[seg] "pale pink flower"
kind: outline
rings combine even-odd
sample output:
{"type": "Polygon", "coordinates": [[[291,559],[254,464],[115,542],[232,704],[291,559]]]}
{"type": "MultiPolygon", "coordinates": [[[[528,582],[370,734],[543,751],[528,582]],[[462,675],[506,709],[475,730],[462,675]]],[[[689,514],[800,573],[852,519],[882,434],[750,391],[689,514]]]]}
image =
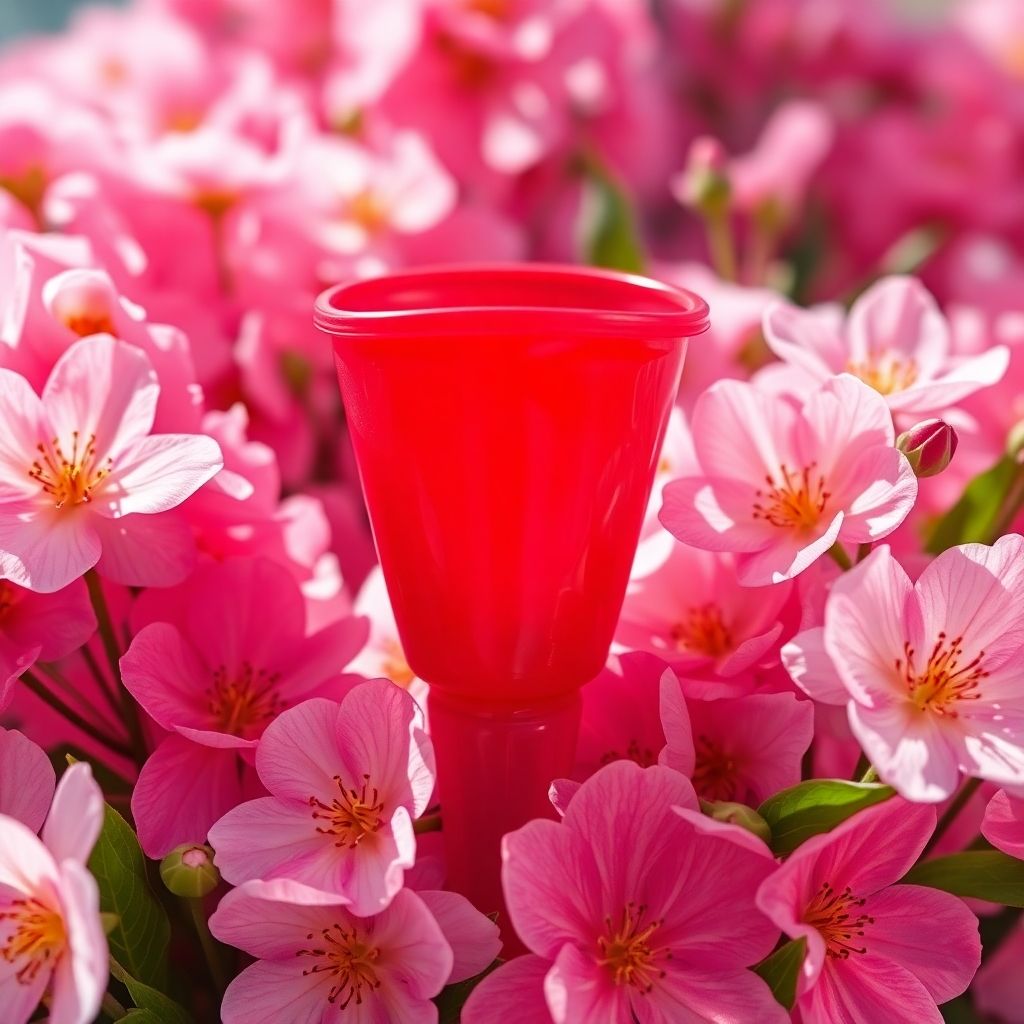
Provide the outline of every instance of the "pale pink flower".
{"type": "Polygon", "coordinates": [[[281,714],[265,731],[256,754],[256,770],[271,796],[237,806],[211,828],[209,838],[217,853],[216,862],[225,878],[234,884],[254,879],[289,878],[347,901],[358,915],[370,915],[387,906],[401,888],[404,871],[414,863],[416,844],[412,821],[424,812],[434,786],[433,748],[422,729],[422,715],[410,696],[387,680],[374,680],[355,686],[340,703],[313,699],[281,714]]]}
{"type": "Polygon", "coordinates": [[[691,780],[699,797],[708,800],[737,802],[756,807],[774,793],[800,782],[802,759],[811,742],[814,730],[813,704],[790,693],[751,694],[735,698],[687,699],[668,691],[662,699],[661,713],[667,744],[659,762],[683,773],[691,780]]]}
{"type": "Polygon", "coordinates": [[[96,630],[96,621],[84,583],[77,581],[58,591],[47,594],[38,594],[7,581],[0,581],[0,712],[10,703],[16,679],[38,660],[54,661],[67,656],[84,644],[96,630]]]}
{"type": "Polygon", "coordinates": [[[446,936],[421,897],[408,889],[397,892],[389,905],[371,916],[356,916],[345,901],[288,879],[263,882],[251,881],[226,895],[210,919],[210,929],[219,940],[238,947],[257,959],[229,985],[220,1012],[224,1024],[284,1024],[285,1020],[321,1024],[347,1017],[360,1022],[402,1022],[427,1024],[437,1020],[437,1008],[430,1000],[439,993],[451,975],[455,961],[446,936]]]}
{"type": "Polygon", "coordinates": [[[630,582],[615,635],[616,642],[628,648],[646,650],[667,661],[679,675],[700,675],[733,676],[768,658],[775,652],[783,627],[782,620],[792,590],[789,582],[766,588],[744,587],[737,582],[736,558],[728,553],[706,552],[675,541],[668,559],[655,571],[630,582]]]}
{"type": "Polygon", "coordinates": [[[40,839],[20,821],[0,815],[0,1004],[3,1008],[5,1024],[25,1024],[43,997],[48,995],[51,1024],[90,1024],[97,1017],[109,974],[107,944],[99,913],[99,888],[85,866],[103,823],[104,801],[87,764],[81,763],[68,768],[59,784],[40,839]]]}
{"type": "Polygon", "coordinates": [[[806,938],[807,950],[799,982],[797,1007],[803,1024],[834,1024],[838,1021],[890,1021],[897,1006],[900,1019],[940,1024],[943,1018],[935,1006],[964,992],[980,963],[980,943],[976,917],[959,898],[929,887],[896,884],[921,854],[936,824],[935,809],[908,803],[897,797],[858,813],[828,833],[807,839],[761,887],[756,897],[759,908],[791,938],[806,938]]]}
{"type": "Polygon", "coordinates": [[[204,841],[211,825],[247,795],[236,757],[214,754],[197,747],[242,751],[254,749],[265,728],[283,711],[315,696],[340,698],[353,684],[340,673],[365,642],[366,620],[347,618],[317,631],[308,629],[306,608],[300,588],[285,569],[269,561],[240,559],[204,567],[164,601],[152,597],[133,617],[136,624],[147,619],[120,661],[125,687],[159,726],[178,735],[162,742],[143,767],[131,803],[144,850],[156,858],[185,841],[204,841]]]}
{"type": "Polygon", "coordinates": [[[115,581],[136,585],[165,585],[184,577],[195,555],[191,535],[181,520],[159,516],[175,508],[223,466],[217,442],[203,436],[179,434],[149,435],[160,389],[149,361],[142,352],[105,334],[75,342],[58,361],[39,398],[21,375],[0,370],[0,416],[8,427],[0,452],[0,577],[43,593],[59,590],[93,567],[115,581]]]}
{"type": "Polygon", "coordinates": [[[997,383],[1006,371],[1010,354],[1004,345],[994,345],[982,354],[960,359],[952,353],[949,325],[932,297],[915,278],[888,277],[873,285],[855,302],[844,324],[835,308],[808,310],[780,303],[765,311],[764,330],[766,339],[773,352],[799,372],[791,387],[798,395],[808,386],[842,372],[852,373],[881,394],[892,412],[910,422],[938,415],[984,387],[997,383]]]}
{"type": "Polygon", "coordinates": [[[736,552],[739,581],[747,587],[775,583],[797,576],[835,544],[860,544],[874,541],[893,531],[913,507],[918,483],[904,455],[894,447],[895,436],[890,413],[880,395],[845,373],[830,380],[798,407],[783,398],[765,396],[749,383],[725,381],[711,387],[697,403],[691,425],[701,473],[678,480],[666,486],[662,522],[680,541],[707,550],[736,552]]]}
{"type": "Polygon", "coordinates": [[[562,822],[535,820],[503,839],[503,886],[513,926],[534,956],[517,959],[488,977],[474,992],[462,1015],[466,1024],[504,1020],[542,1020],[540,987],[551,1019],[561,1024],[579,1021],[628,1021],[636,1016],[649,1024],[711,1019],[727,1024],[753,1021],[782,1022],[789,1018],[762,981],[746,968],[769,954],[779,933],[754,907],[754,893],[776,867],[766,847],[750,834],[679,807],[693,804],[692,787],[679,773],[659,766],[643,769],[625,760],[608,765],[586,782],[570,801],[562,822]]]}
{"type": "Polygon", "coordinates": [[[933,561],[914,584],[885,545],[833,584],[826,604],[824,629],[800,633],[784,653],[792,677],[811,696],[826,703],[847,704],[851,727],[879,775],[909,800],[938,802],[953,795],[962,773],[1012,787],[1024,784],[1024,694],[1020,664],[1024,635],[1024,537],[1008,534],[990,547],[974,543],[947,550],[933,561]]]}
{"type": "Polygon", "coordinates": [[[35,832],[39,831],[47,815],[53,798],[56,782],[54,770],[45,751],[18,731],[0,728],[0,816],[16,819],[35,832]]]}
{"type": "Polygon", "coordinates": [[[993,846],[1005,853],[1018,859],[1024,860],[1024,799],[1001,790],[992,797],[986,807],[981,828],[982,833],[993,846]]]}

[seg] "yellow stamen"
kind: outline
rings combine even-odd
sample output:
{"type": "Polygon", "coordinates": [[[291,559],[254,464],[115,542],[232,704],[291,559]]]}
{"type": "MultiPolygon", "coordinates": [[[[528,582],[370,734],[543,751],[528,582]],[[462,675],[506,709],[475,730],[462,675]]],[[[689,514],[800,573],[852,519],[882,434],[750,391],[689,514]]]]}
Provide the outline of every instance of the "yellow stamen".
{"type": "MultiPolygon", "coordinates": [[[[333,981],[327,1001],[342,1011],[351,1003],[362,1005],[364,989],[373,990],[382,985],[374,966],[380,955],[380,949],[372,945],[371,938],[372,926],[367,924],[365,937],[361,937],[355,923],[348,929],[337,923],[319,933],[318,947],[298,950],[296,956],[313,958],[319,961],[316,965],[303,971],[303,976],[330,974],[333,981]]],[[[309,933],[306,940],[314,942],[318,933],[309,933]]]]}

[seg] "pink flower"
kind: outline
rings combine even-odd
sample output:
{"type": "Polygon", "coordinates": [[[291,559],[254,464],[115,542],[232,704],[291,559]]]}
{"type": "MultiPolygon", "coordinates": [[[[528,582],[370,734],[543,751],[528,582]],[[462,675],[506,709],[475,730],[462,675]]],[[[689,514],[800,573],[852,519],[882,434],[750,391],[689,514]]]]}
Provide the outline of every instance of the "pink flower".
{"type": "Polygon", "coordinates": [[[455,958],[441,928],[420,896],[407,889],[398,891],[388,906],[371,916],[357,916],[343,900],[287,879],[265,882],[251,881],[226,895],[209,921],[214,936],[258,958],[229,985],[220,1013],[224,1024],[284,1024],[285,1020],[315,1024],[348,1017],[361,1022],[436,1022],[438,1009],[431,1002],[451,976],[455,958]]]}
{"type": "Polygon", "coordinates": [[[362,917],[385,908],[401,888],[404,871],[414,863],[416,844],[412,822],[424,812],[434,785],[433,750],[422,728],[422,715],[409,695],[386,680],[374,680],[356,686],[339,704],[323,699],[310,700],[280,715],[267,729],[256,752],[256,770],[271,796],[240,805],[214,825],[208,838],[217,852],[216,862],[225,878],[234,884],[254,879],[288,878],[343,899],[362,917]]]}
{"type": "Polygon", "coordinates": [[[103,798],[87,764],[81,763],[67,769],[58,787],[40,839],[20,821],[0,815],[0,1004],[3,1008],[5,1024],[25,1024],[44,996],[48,995],[51,1024],[89,1024],[97,1017],[109,974],[107,943],[100,919],[98,888],[84,865],[100,832],[104,811],[103,798]]]}
{"type": "Polygon", "coordinates": [[[681,772],[691,780],[699,797],[708,800],[737,802],[756,807],[771,795],[800,781],[802,757],[810,745],[815,727],[812,704],[789,693],[768,693],[710,700],[686,699],[671,694],[669,701],[663,698],[661,711],[667,744],[659,762],[681,772]]]}
{"type": "Polygon", "coordinates": [[[787,305],[777,305],[765,311],[764,324],[765,337],[774,353],[801,373],[793,385],[796,394],[813,382],[824,381],[836,373],[851,372],[881,394],[892,412],[913,421],[942,413],[980,389],[997,383],[1006,371],[1010,354],[1005,346],[995,345],[980,355],[960,360],[952,356],[949,325],[930,295],[916,279],[891,276],[872,286],[855,302],[843,326],[835,310],[806,310],[787,305]]]}
{"type": "Polygon", "coordinates": [[[1018,859],[1024,860],[1024,800],[1017,796],[1013,796],[1004,790],[995,794],[986,807],[981,828],[982,833],[993,846],[1005,853],[1018,859]]]}
{"type": "Polygon", "coordinates": [[[889,411],[878,394],[846,374],[829,381],[798,408],[783,398],[766,397],[750,384],[728,381],[712,386],[698,401],[691,424],[701,474],[682,478],[668,485],[661,517],[666,528],[683,542],[706,550],[736,552],[739,582],[748,587],[777,583],[798,575],[835,544],[872,542],[895,530],[913,506],[918,484],[905,456],[894,448],[895,435],[889,411]]]}
{"type": "Polygon", "coordinates": [[[264,560],[235,560],[202,568],[161,606],[151,598],[145,609],[152,621],[140,629],[120,662],[124,684],[148,714],[163,728],[177,734],[162,743],[144,765],[132,798],[142,846],[151,857],[161,857],[183,841],[203,841],[211,825],[253,790],[245,791],[236,757],[228,752],[254,749],[265,728],[283,711],[311,697],[341,697],[352,685],[340,673],[365,642],[366,621],[351,617],[314,632],[308,629],[306,607],[298,585],[284,568],[264,560]]]}
{"type": "Polygon", "coordinates": [[[39,592],[59,591],[92,567],[115,581],[135,585],[166,585],[184,576],[195,554],[191,536],[179,520],[158,517],[179,505],[222,467],[220,451],[214,440],[196,435],[149,435],[160,387],[144,353],[105,334],[78,341],[58,361],[39,398],[19,374],[0,370],[0,417],[8,426],[0,456],[0,577],[39,592]]]}
{"type": "Polygon", "coordinates": [[[0,581],[0,712],[10,703],[16,679],[38,660],[55,661],[70,654],[85,643],[96,630],[96,622],[85,585],[79,580],[60,590],[49,594],[38,594],[6,581],[0,581]]]}
{"type": "Polygon", "coordinates": [[[980,943],[975,916],[960,899],[928,887],[894,884],[916,862],[936,824],[934,808],[913,805],[895,798],[852,816],[829,833],[810,838],[759,888],[757,904],[790,938],[806,937],[808,947],[798,990],[798,1007],[803,1024],[834,1024],[838,1021],[880,1021],[893,1019],[893,1008],[898,1006],[900,1019],[939,1023],[943,1020],[935,1006],[965,991],[980,962],[980,943]]]}
{"type": "Polygon", "coordinates": [[[0,815],[18,820],[37,833],[46,818],[53,798],[56,780],[53,768],[44,751],[19,731],[0,728],[0,815]]]}
{"type": "Polygon", "coordinates": [[[693,804],[692,788],[680,774],[659,766],[643,769],[625,760],[610,764],[582,785],[569,804],[562,823],[537,820],[506,836],[503,843],[505,901],[517,932],[534,955],[515,960],[488,977],[472,994],[462,1015],[466,1024],[505,1020],[543,1020],[543,1004],[555,1022],[641,1020],[654,1024],[711,1019],[724,1023],[786,1021],[787,1016],[760,979],[746,968],[771,952],[778,932],[754,907],[754,892],[776,866],[765,847],[752,836],[678,806],[693,804]]]}
{"type": "Polygon", "coordinates": [[[1011,787],[1024,783],[1024,691],[1021,686],[1022,622],[1024,615],[1024,538],[1009,534],[990,547],[974,543],[953,548],[936,557],[914,584],[884,545],[833,584],[826,604],[824,629],[801,633],[784,653],[794,680],[815,699],[847,706],[852,729],[881,778],[910,800],[936,802],[953,795],[961,772],[1011,787]]]}
{"type": "Polygon", "coordinates": [[[654,572],[630,582],[615,636],[617,642],[627,647],[650,651],[669,663],[681,675],[711,674],[731,677],[770,657],[783,630],[781,619],[792,588],[787,582],[768,588],[743,587],[737,582],[736,559],[731,554],[703,551],[674,542],[668,559],[654,572]]]}

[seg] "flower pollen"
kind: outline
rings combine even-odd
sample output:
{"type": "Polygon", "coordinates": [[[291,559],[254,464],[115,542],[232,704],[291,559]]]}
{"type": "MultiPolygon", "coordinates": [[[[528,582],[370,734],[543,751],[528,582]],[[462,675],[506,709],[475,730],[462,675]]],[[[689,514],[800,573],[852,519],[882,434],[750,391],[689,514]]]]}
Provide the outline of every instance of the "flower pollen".
{"type": "Polygon", "coordinates": [[[738,763],[734,755],[724,749],[722,744],[702,734],[694,737],[695,765],[692,777],[692,782],[697,793],[706,800],[737,800],[739,785],[737,775],[738,763]]]}
{"type": "Polygon", "coordinates": [[[711,602],[688,609],[684,619],[673,626],[671,630],[671,636],[678,650],[693,652],[715,658],[719,657],[733,650],[734,645],[730,630],[723,620],[722,611],[717,604],[711,602]]]}
{"type": "Polygon", "coordinates": [[[0,910],[0,921],[9,923],[3,930],[8,932],[6,943],[0,947],[0,958],[10,965],[19,965],[15,977],[19,984],[30,985],[35,981],[41,971],[56,964],[65,950],[67,939],[61,915],[39,900],[30,897],[13,900],[6,909],[0,910]]]}
{"type": "Polygon", "coordinates": [[[888,352],[884,352],[859,363],[850,361],[845,369],[882,395],[887,395],[904,390],[914,384],[918,375],[916,363],[912,360],[904,360],[888,352]]]}
{"type": "Polygon", "coordinates": [[[606,968],[615,984],[632,986],[642,994],[647,994],[653,989],[654,983],[665,977],[666,972],[658,963],[671,959],[672,955],[668,947],[655,947],[650,941],[663,922],[657,919],[643,926],[647,908],[630,901],[625,907],[617,927],[610,916],[605,918],[606,933],[598,938],[598,964],[606,968]]]}
{"type": "Polygon", "coordinates": [[[826,944],[826,955],[832,959],[848,959],[851,954],[862,955],[867,952],[867,947],[856,942],[865,936],[865,927],[874,923],[874,917],[858,912],[866,903],[866,899],[856,897],[848,886],[840,893],[830,883],[824,882],[806,909],[803,921],[817,930],[826,944]]]}
{"type": "Polygon", "coordinates": [[[335,847],[354,849],[368,836],[378,831],[384,825],[383,806],[378,790],[370,785],[370,776],[366,774],[360,789],[346,788],[340,776],[333,777],[340,794],[328,804],[311,795],[309,802],[315,820],[328,822],[327,826],[316,826],[317,833],[336,837],[335,847]]]}
{"type": "Polygon", "coordinates": [[[940,632],[923,669],[919,672],[914,666],[915,652],[907,641],[904,645],[904,658],[895,660],[896,671],[907,688],[911,699],[920,712],[927,710],[943,716],[956,717],[958,713],[957,706],[960,702],[978,700],[981,695],[979,691],[980,682],[990,674],[982,669],[985,651],[980,651],[972,660],[961,667],[960,663],[963,659],[963,636],[949,640],[945,632],[940,632]]]}
{"type": "Polygon", "coordinates": [[[92,434],[84,442],[78,430],[72,432],[72,444],[70,456],[66,455],[58,439],[54,438],[49,445],[38,443],[37,448],[40,458],[33,462],[27,475],[40,484],[44,492],[52,497],[56,509],[87,503],[94,497],[94,493],[111,471],[112,461],[109,457],[101,462],[97,457],[96,438],[92,434]]]}
{"type": "MultiPolygon", "coordinates": [[[[380,987],[381,983],[374,966],[380,955],[380,950],[372,945],[369,934],[361,938],[355,924],[349,930],[336,923],[331,927],[323,929],[319,934],[320,945],[314,948],[297,950],[296,956],[313,958],[319,961],[313,967],[303,970],[303,976],[329,974],[333,983],[327,998],[329,1003],[344,1011],[351,1003],[362,1005],[364,989],[372,990],[380,987]]],[[[306,940],[315,941],[317,933],[309,933],[306,940]]]]}
{"type": "Polygon", "coordinates": [[[212,685],[207,689],[208,709],[218,729],[226,733],[251,738],[250,734],[259,735],[265,726],[285,708],[277,692],[280,673],[255,668],[248,662],[244,661],[238,674],[229,674],[225,666],[221,665],[214,671],[212,685]]]}
{"type": "Polygon", "coordinates": [[[815,474],[815,464],[811,463],[799,473],[790,470],[784,465],[780,467],[781,482],[777,481],[770,475],[766,475],[767,490],[758,489],[755,493],[756,500],[753,506],[753,518],[765,520],[773,526],[804,531],[816,526],[831,495],[825,488],[825,477],[815,474]]]}

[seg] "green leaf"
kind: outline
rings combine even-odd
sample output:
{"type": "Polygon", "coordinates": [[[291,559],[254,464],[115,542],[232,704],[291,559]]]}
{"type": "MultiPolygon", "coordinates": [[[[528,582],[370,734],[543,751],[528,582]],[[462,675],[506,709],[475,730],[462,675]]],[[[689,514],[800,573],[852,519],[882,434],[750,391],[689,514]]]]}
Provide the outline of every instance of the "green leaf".
{"type": "Polygon", "coordinates": [[[764,960],[752,968],[769,986],[776,1001],[786,1009],[791,1010],[795,1002],[799,975],[806,953],[806,938],[801,937],[786,943],[764,960]]]}
{"type": "Polygon", "coordinates": [[[502,964],[502,960],[496,959],[483,971],[477,975],[458,983],[446,986],[434,1000],[439,1009],[439,1024],[458,1024],[461,1012],[473,989],[489,974],[502,964]]]}
{"type": "Polygon", "coordinates": [[[585,175],[582,204],[577,228],[584,262],[594,266],[631,272],[642,273],[646,263],[632,205],[624,189],[601,162],[591,155],[582,161],[585,175]]]}
{"type": "Polygon", "coordinates": [[[164,1019],[149,1010],[136,1008],[131,1010],[120,1019],[119,1024],[165,1024],[164,1019]]]}
{"type": "Polygon", "coordinates": [[[930,886],[963,897],[970,897],[1019,908],[1024,907],[1024,862],[996,850],[972,850],[927,861],[914,866],[901,881],[908,883],[930,886]]]}
{"type": "Polygon", "coordinates": [[[111,954],[132,977],[150,986],[160,989],[166,985],[166,953],[170,936],[170,925],[165,911],[150,887],[146,872],[146,863],[135,833],[117,811],[107,804],[103,828],[88,865],[99,886],[101,912],[116,914],[120,921],[108,937],[111,954]]]}
{"type": "Polygon", "coordinates": [[[1004,500],[1020,470],[1016,462],[1008,456],[1004,456],[989,469],[972,479],[955,505],[937,522],[928,539],[927,546],[928,553],[937,554],[956,545],[973,542],[991,542],[1003,506],[1004,500]]]}
{"type": "Polygon", "coordinates": [[[940,1010],[943,1020],[947,1024],[982,1024],[982,1021],[975,1010],[969,996],[962,996],[941,1006],[940,1010]]]}
{"type": "Polygon", "coordinates": [[[771,849],[778,855],[787,855],[813,835],[828,832],[857,812],[888,799],[894,794],[894,790],[887,786],[871,783],[857,783],[838,780],[810,780],[777,793],[762,804],[758,811],[768,824],[772,831],[771,849]]]}
{"type": "Polygon", "coordinates": [[[191,1015],[176,1002],[161,992],[139,981],[130,975],[113,956],[110,965],[112,975],[127,988],[136,1006],[142,1010],[153,1012],[162,1024],[194,1024],[191,1015]]]}

